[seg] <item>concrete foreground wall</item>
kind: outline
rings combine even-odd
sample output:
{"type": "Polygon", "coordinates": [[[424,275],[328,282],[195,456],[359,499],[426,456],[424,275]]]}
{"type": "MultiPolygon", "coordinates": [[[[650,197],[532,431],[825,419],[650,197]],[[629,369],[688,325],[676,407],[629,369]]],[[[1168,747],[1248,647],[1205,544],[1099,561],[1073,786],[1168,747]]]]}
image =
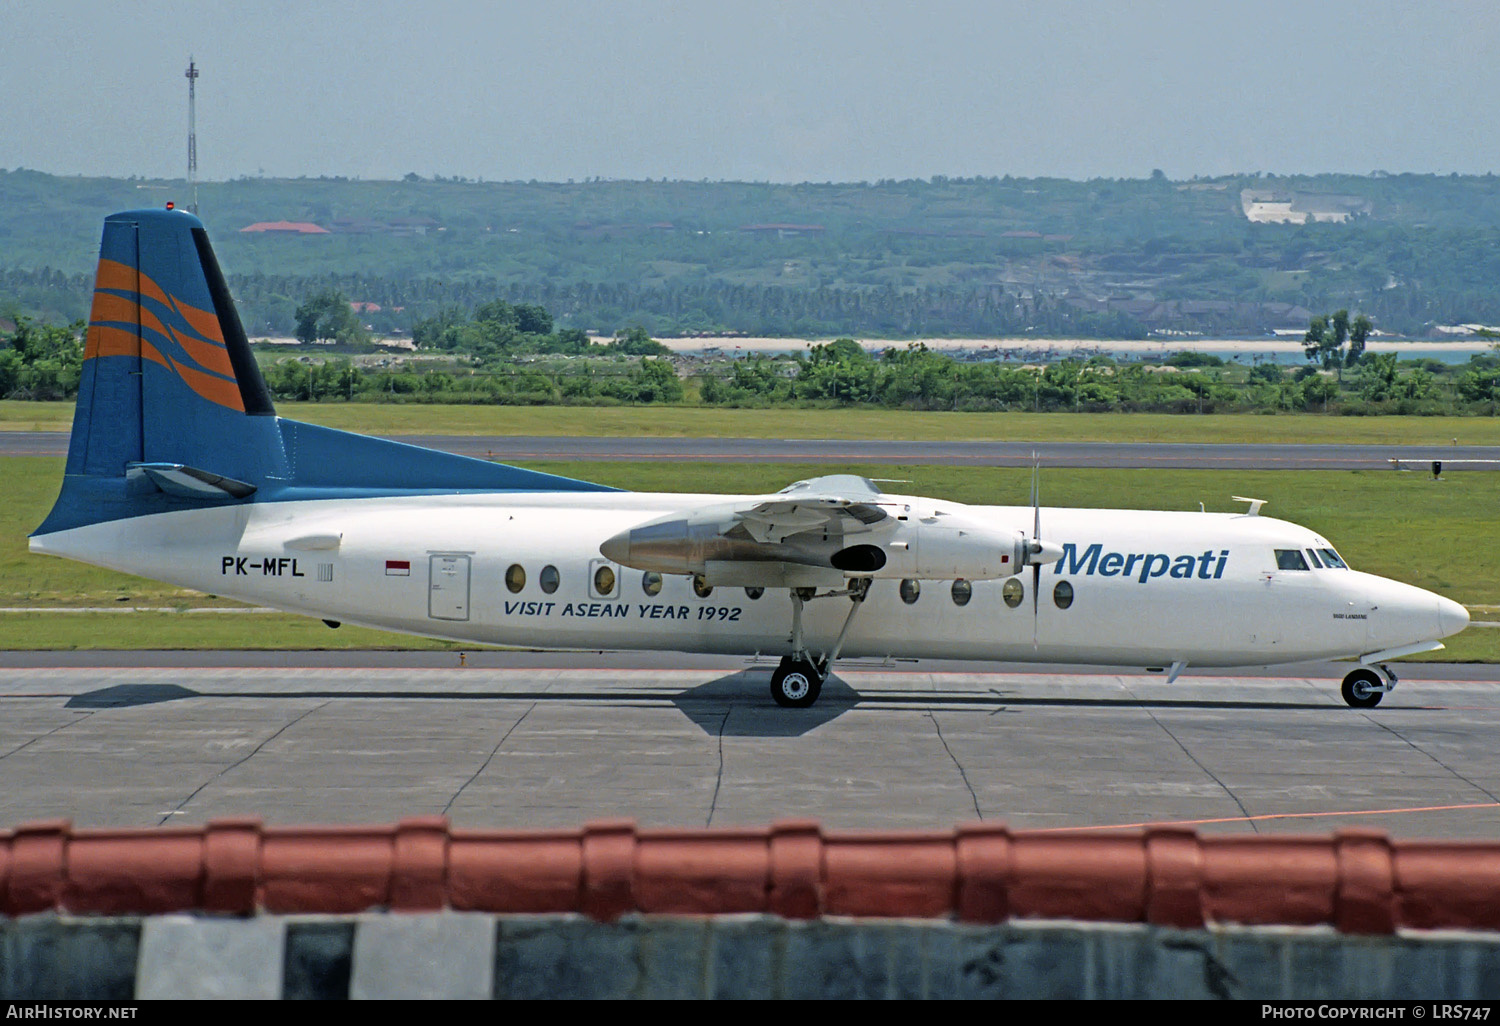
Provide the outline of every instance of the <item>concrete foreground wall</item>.
{"type": "Polygon", "coordinates": [[[695,917],[631,915],[609,923],[578,915],[503,915],[445,912],[432,914],[219,917],[179,914],[149,917],[72,917],[50,913],[0,920],[0,999],[265,998],[973,998],[1494,999],[1500,996],[1500,934],[1451,931],[1352,936],[1326,927],[1220,927],[1181,929],[1138,924],[1015,921],[989,926],[928,919],[787,919],[765,915],[695,917]]]}

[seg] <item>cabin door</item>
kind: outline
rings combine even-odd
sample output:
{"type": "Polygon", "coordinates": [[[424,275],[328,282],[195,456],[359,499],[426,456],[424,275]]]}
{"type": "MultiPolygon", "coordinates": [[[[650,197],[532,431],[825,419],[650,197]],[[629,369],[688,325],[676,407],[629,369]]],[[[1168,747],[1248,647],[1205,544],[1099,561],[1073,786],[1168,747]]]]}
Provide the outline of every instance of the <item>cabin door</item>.
{"type": "Polygon", "coordinates": [[[469,617],[470,577],[470,557],[466,555],[432,555],[430,559],[429,582],[429,618],[453,621],[467,621],[469,617]]]}

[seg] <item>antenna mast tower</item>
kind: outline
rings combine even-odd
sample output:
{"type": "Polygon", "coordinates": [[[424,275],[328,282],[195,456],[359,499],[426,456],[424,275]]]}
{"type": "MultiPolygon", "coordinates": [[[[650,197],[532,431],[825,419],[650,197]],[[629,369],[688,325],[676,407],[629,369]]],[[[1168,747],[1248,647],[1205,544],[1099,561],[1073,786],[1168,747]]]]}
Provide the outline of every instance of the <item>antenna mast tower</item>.
{"type": "Polygon", "coordinates": [[[198,213],[196,136],[195,129],[195,83],[200,74],[191,55],[190,63],[185,75],[189,83],[188,181],[190,192],[190,210],[196,217],[198,213]]]}

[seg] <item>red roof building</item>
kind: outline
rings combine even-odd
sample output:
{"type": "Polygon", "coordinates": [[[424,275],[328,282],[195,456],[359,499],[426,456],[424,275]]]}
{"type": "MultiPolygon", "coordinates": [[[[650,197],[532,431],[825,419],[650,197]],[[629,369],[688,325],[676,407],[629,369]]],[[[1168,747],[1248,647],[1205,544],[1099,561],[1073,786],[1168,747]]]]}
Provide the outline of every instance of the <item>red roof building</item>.
{"type": "Polygon", "coordinates": [[[328,230],[312,223],[302,222],[276,221],[278,222],[258,222],[240,229],[240,233],[276,233],[314,235],[319,234],[330,234],[328,230]]]}

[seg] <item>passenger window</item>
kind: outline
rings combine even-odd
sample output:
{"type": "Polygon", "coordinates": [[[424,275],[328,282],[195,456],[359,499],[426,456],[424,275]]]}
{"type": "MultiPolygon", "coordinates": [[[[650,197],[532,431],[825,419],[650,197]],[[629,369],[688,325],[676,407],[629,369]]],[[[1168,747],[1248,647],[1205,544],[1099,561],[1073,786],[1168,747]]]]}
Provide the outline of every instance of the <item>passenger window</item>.
{"type": "Polygon", "coordinates": [[[1024,587],[1020,580],[1013,577],[1006,581],[1002,588],[1002,597],[1006,605],[1011,608],[1017,608],[1024,599],[1024,587]]]}
{"type": "Polygon", "coordinates": [[[953,603],[957,606],[966,606],[972,598],[972,585],[967,580],[959,579],[953,582],[951,591],[953,603]]]}
{"type": "Polygon", "coordinates": [[[524,589],[526,582],[526,574],[524,568],[519,564],[512,564],[506,571],[504,577],[505,583],[510,593],[519,593],[524,589]]]}
{"type": "Polygon", "coordinates": [[[910,579],[902,579],[899,586],[899,591],[902,601],[907,604],[912,604],[916,602],[920,595],[920,585],[918,581],[910,579]]]}
{"type": "Polygon", "coordinates": [[[1290,549],[1288,550],[1275,550],[1278,569],[1283,570],[1295,570],[1306,571],[1310,569],[1305,558],[1300,550],[1290,549]]]}
{"type": "Polygon", "coordinates": [[[700,598],[706,598],[710,596],[714,588],[707,583],[706,579],[702,574],[693,575],[692,582],[692,587],[695,594],[700,598]]]}
{"type": "Polygon", "coordinates": [[[1329,567],[1336,568],[1347,569],[1347,566],[1334,550],[1327,548],[1319,549],[1323,557],[1325,564],[1329,567]]]}
{"type": "Polygon", "coordinates": [[[558,569],[550,564],[543,567],[539,575],[539,584],[543,592],[547,594],[554,594],[559,587],[560,577],[558,569]]]}
{"type": "Polygon", "coordinates": [[[641,584],[643,592],[648,596],[655,596],[660,593],[662,586],[662,577],[660,573],[652,571],[647,571],[642,574],[641,584]]]}
{"type": "Polygon", "coordinates": [[[606,564],[596,569],[593,579],[594,590],[598,597],[606,598],[613,595],[617,581],[616,575],[613,569],[606,564]]]}
{"type": "Polygon", "coordinates": [[[1054,589],[1054,601],[1059,610],[1066,610],[1071,606],[1074,596],[1074,589],[1069,581],[1059,581],[1054,589]]]}
{"type": "Polygon", "coordinates": [[[1307,549],[1305,552],[1311,561],[1313,566],[1317,568],[1323,568],[1324,565],[1318,556],[1317,552],[1313,549],[1307,549]]]}

